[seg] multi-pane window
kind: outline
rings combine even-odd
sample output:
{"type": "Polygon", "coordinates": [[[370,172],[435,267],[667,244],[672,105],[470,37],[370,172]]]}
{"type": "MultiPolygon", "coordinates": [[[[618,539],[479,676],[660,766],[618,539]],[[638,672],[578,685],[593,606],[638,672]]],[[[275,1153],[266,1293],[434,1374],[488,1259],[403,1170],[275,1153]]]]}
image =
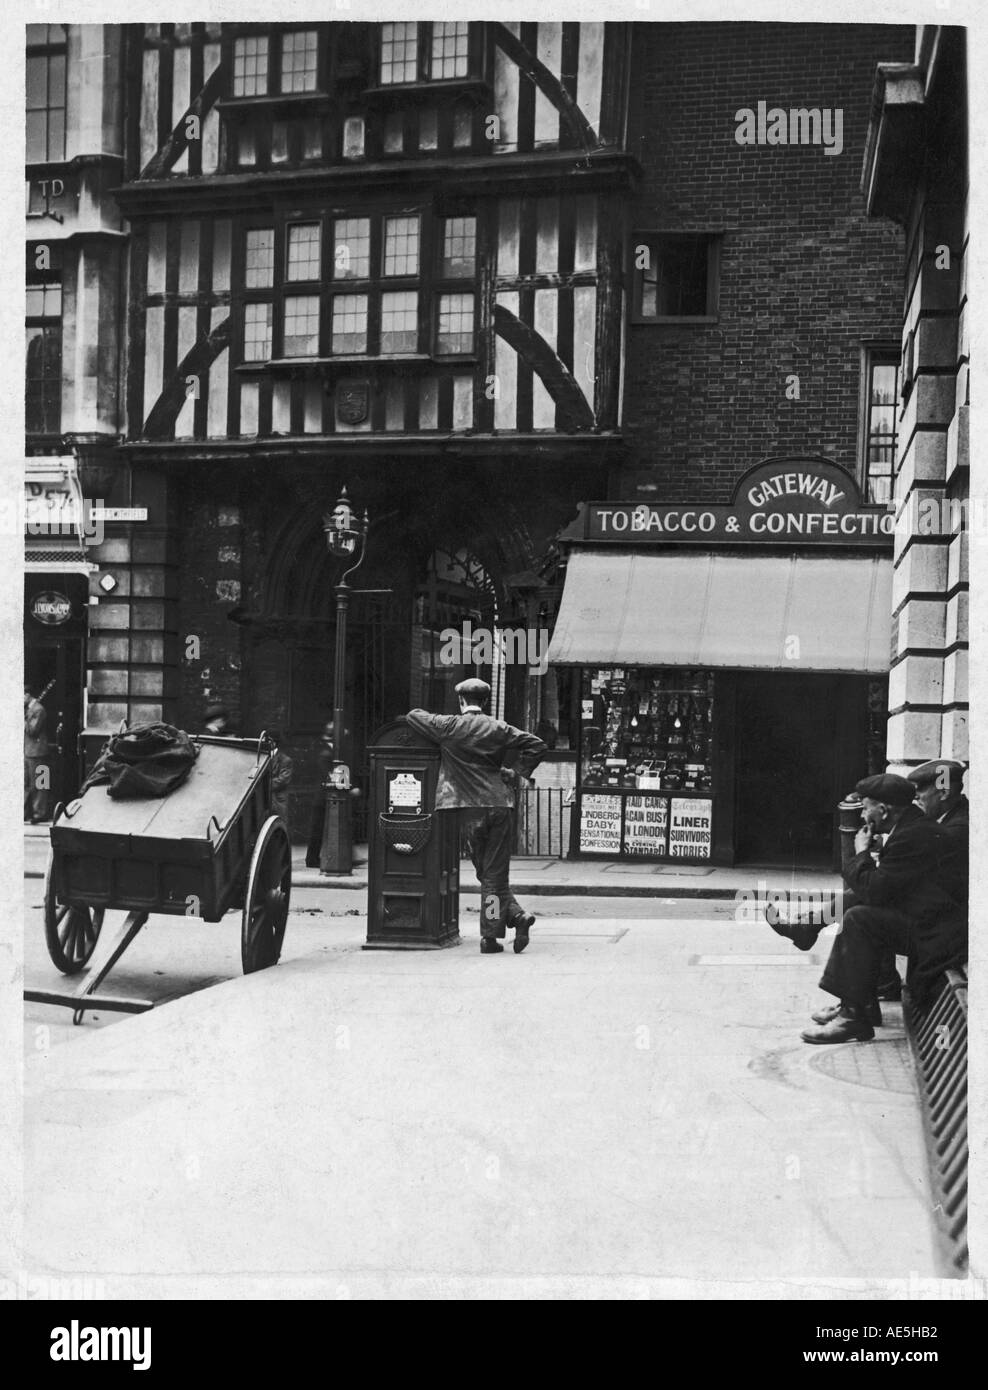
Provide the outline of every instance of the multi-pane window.
{"type": "Polygon", "coordinates": [[[318,223],[292,224],[288,229],[286,277],[289,281],[306,281],[319,279],[321,266],[320,237],[320,227],[318,223]]]}
{"type": "Polygon", "coordinates": [[[416,351],[418,344],[418,293],[414,291],[384,292],[381,302],[380,349],[382,353],[411,353],[416,351]]]}
{"type": "Polygon", "coordinates": [[[266,288],[272,286],[274,271],[274,228],[254,228],[247,230],[245,240],[245,284],[247,288],[266,288]]]}
{"type": "Polygon", "coordinates": [[[319,332],[320,304],[318,295],[289,295],[284,298],[284,322],[283,351],[285,356],[313,356],[319,353],[319,332]]]}
{"type": "Polygon", "coordinates": [[[396,22],[382,24],[381,53],[381,84],[390,84],[416,81],[418,73],[418,24],[414,22],[396,22]]]}
{"type": "Polygon", "coordinates": [[[243,363],[258,364],[278,359],[361,354],[403,356],[431,353],[449,358],[475,352],[475,295],[473,282],[477,259],[477,218],[457,207],[455,215],[438,220],[428,236],[419,212],[372,212],[365,216],[333,219],[329,228],[318,218],[285,222],[282,227],[247,227],[243,233],[240,286],[243,363]],[[430,252],[423,264],[423,244],[430,252]]]}
{"type": "Polygon", "coordinates": [[[66,42],[65,29],[63,25],[29,24],[27,30],[26,91],[26,158],[28,162],[61,161],[65,159],[66,57],[66,42]]]}
{"type": "Polygon", "coordinates": [[[236,39],[234,45],[233,95],[238,96],[264,95],[267,90],[268,60],[268,38],[263,36],[250,36],[236,39]]]}
{"type": "Polygon", "coordinates": [[[474,345],[474,295],[466,293],[454,293],[439,295],[436,352],[442,355],[451,355],[472,353],[474,345]]]}
{"type": "Polygon", "coordinates": [[[366,279],[370,273],[370,220],[366,218],[337,219],[334,228],[334,262],[333,273],[335,279],[366,279]]]}
{"type": "Polygon", "coordinates": [[[388,276],[413,276],[418,274],[419,266],[419,218],[414,216],[410,217],[401,216],[385,218],[384,257],[383,275],[388,276]]]}
{"type": "Polygon", "coordinates": [[[332,351],[339,354],[360,353],[367,351],[368,298],[367,294],[340,294],[333,298],[332,331],[332,351]]]}
{"type": "Polygon", "coordinates": [[[457,278],[473,276],[475,269],[476,245],[476,217],[447,217],[444,222],[440,273],[443,278],[457,278]]]}
{"type": "Polygon", "coordinates": [[[318,38],[316,30],[300,30],[284,33],[281,42],[281,91],[285,93],[312,91],[316,89],[317,69],[318,38]]]}
{"type": "Polygon", "coordinates": [[[866,499],[869,503],[884,504],[891,501],[896,449],[897,431],[896,417],[899,381],[899,359],[883,354],[875,354],[868,357],[868,390],[865,426],[865,463],[866,499]]]}
{"type": "Polygon", "coordinates": [[[272,344],[272,304],[268,302],[248,302],[244,307],[244,361],[265,361],[271,358],[272,344]]]}
{"type": "Polygon", "coordinates": [[[58,280],[47,279],[28,284],[27,289],[26,342],[26,429],[33,433],[59,433],[61,426],[61,403],[62,287],[58,280]]]}
{"type": "Polygon", "coordinates": [[[430,74],[433,79],[445,79],[467,75],[468,69],[468,22],[434,22],[432,26],[431,66],[430,74]]]}
{"type": "Polygon", "coordinates": [[[633,248],[636,277],[636,309],[639,320],[710,318],[716,314],[716,243],[710,236],[670,234],[653,236],[637,241],[633,248]]]}

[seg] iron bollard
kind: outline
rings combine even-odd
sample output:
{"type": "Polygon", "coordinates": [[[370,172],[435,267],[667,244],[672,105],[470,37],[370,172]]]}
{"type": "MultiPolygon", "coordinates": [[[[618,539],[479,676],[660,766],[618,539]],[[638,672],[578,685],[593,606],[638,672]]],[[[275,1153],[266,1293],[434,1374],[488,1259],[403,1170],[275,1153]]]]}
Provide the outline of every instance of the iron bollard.
{"type": "Polygon", "coordinates": [[[323,874],[352,874],[352,802],[350,789],[327,782],[323,790],[326,804],[320,858],[320,869],[323,874]]]}

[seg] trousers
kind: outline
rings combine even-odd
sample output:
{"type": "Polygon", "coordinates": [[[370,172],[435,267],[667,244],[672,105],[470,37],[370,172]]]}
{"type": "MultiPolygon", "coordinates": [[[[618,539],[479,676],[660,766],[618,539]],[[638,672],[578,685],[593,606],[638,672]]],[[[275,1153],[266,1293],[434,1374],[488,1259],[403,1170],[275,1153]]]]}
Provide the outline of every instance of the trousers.
{"type": "Polygon", "coordinates": [[[24,819],[45,820],[48,814],[48,791],[38,785],[38,771],[40,767],[47,767],[50,760],[48,756],[24,756],[24,819]]]}
{"type": "Polygon", "coordinates": [[[871,907],[859,904],[845,911],[841,928],[835,939],[819,987],[845,1002],[866,1007],[876,996],[883,965],[891,954],[910,955],[914,927],[909,917],[896,909],[871,907]]]}
{"type": "MultiPolygon", "coordinates": [[[[897,969],[895,949],[885,949],[882,954],[879,974],[878,987],[880,991],[894,988],[900,986],[901,982],[897,969]]],[[[862,905],[860,900],[853,890],[845,888],[842,897],[842,914],[854,907],[862,905]]]]}
{"type": "Polygon", "coordinates": [[[524,912],[511,891],[509,882],[510,860],[514,828],[514,812],[508,807],[460,809],[460,827],[465,832],[472,862],[481,888],[480,932],[483,939],[504,938],[508,924],[524,912]]]}

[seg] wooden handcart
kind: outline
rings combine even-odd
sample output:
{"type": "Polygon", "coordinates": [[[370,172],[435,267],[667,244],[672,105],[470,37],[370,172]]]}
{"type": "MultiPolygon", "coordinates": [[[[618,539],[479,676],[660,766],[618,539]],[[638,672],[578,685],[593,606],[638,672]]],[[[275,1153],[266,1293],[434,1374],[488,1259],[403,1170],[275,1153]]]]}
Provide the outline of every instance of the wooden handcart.
{"type": "Polygon", "coordinates": [[[282,949],[291,892],[291,847],[285,823],[271,812],[272,743],[263,735],[259,739],[194,737],[200,754],[186,781],[163,798],[114,800],[103,785],[91,787],[67,807],[57,807],[50,833],[51,848],[45,881],[44,922],[47,948],[54,965],[69,977],[89,968],[84,983],[77,991],[25,990],[24,999],[72,1007],[76,1024],[89,1009],[142,1013],[153,1001],[97,994],[100,985],[152,913],[194,917],[217,923],[229,909],[241,909],[241,957],[244,974],[277,964],[282,949]],[[115,921],[106,916],[118,909],[126,915],[115,921]]]}

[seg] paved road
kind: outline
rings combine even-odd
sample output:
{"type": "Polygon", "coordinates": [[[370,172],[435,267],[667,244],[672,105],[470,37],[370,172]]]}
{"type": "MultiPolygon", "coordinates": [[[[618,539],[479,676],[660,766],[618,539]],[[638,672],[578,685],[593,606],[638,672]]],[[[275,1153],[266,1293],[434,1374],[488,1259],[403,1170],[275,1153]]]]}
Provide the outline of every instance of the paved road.
{"type": "MultiPolygon", "coordinates": [[[[230,912],[219,924],[160,916],[152,917],[103,984],[102,992],[151,999],[158,1005],[241,976],[238,914],[230,912]]],[[[282,963],[327,952],[335,939],[334,930],[343,921],[351,921],[363,935],[366,928],[366,897],[351,890],[296,887],[292,895],[292,907],[282,959],[282,963]]],[[[618,905],[623,918],[660,921],[692,919],[725,920],[733,918],[734,906],[730,902],[658,898],[600,899],[552,897],[532,901],[532,907],[545,924],[576,915],[587,918],[613,915],[618,905]]],[[[37,880],[25,880],[27,923],[24,948],[25,987],[35,989],[75,989],[84,977],[69,981],[51,964],[44,942],[42,906],[43,884],[37,880]]],[[[25,1004],[25,1047],[31,1052],[81,1038],[80,1029],[72,1026],[71,1011],[34,1003],[25,1004]]],[[[129,1016],[121,1013],[87,1013],[83,1031],[121,1023],[129,1016]]],[[[462,899],[463,930],[476,925],[480,896],[466,893],[462,899]]]]}
{"type": "MultiPolygon", "coordinates": [[[[701,1280],[703,1292],[764,1296],[791,1280],[807,1296],[873,1288],[875,1279],[940,1276],[929,1219],[925,1155],[905,1037],[899,1025],[885,1028],[876,1043],[815,1050],[797,1036],[814,1001],[823,949],[804,956],[783,947],[763,926],[736,923],[730,904],[552,900],[523,956],[480,957],[475,913],[461,914],[462,946],[430,953],[363,952],[363,918],[346,914],[353,895],[318,890],[297,896],[280,967],[241,978],[235,917],[213,927],[158,918],[139,938],[113,980],[119,992],[159,991],[164,1004],[145,1016],[97,1018],[75,1030],[60,1010],[31,1006],[27,1071],[25,1264],[33,1272],[100,1279],[111,1296],[463,1298],[500,1297],[662,1297],[682,1293],[682,1279],[701,1280]]],[[[28,978],[46,972],[35,945],[29,952],[28,978]]]]}

